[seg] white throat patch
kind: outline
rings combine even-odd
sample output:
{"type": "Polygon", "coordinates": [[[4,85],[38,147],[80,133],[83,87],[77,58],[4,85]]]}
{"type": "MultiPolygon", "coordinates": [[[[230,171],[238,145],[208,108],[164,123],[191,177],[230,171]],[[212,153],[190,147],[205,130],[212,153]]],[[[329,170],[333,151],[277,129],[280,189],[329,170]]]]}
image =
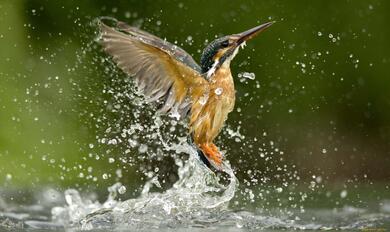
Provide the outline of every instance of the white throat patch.
{"type": "Polygon", "coordinates": [[[215,72],[218,64],[219,64],[219,59],[215,60],[212,66],[207,72],[207,78],[209,78],[213,75],[214,75],[215,72]]]}

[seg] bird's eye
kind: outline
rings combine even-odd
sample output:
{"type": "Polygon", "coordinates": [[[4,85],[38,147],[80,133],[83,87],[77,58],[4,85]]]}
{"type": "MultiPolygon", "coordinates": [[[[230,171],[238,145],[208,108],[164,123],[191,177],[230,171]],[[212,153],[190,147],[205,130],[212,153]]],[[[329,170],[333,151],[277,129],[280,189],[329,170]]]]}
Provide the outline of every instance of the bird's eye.
{"type": "Polygon", "coordinates": [[[229,42],[230,41],[226,40],[221,43],[222,47],[228,47],[229,46],[229,42]]]}

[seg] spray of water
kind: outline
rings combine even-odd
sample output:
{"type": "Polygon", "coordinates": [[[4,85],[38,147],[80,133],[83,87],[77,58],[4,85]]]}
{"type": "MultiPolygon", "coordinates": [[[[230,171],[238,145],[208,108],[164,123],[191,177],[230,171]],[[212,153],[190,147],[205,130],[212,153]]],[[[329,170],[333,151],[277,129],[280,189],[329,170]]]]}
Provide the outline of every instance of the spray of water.
{"type": "Polygon", "coordinates": [[[233,198],[238,185],[238,182],[229,164],[227,162],[224,167],[229,176],[229,182],[227,186],[221,185],[218,176],[203,165],[198,158],[196,149],[187,143],[182,143],[170,148],[173,150],[181,153],[183,152],[189,154],[189,159],[185,161],[178,158],[174,160],[178,168],[178,181],[169,189],[162,193],[150,192],[151,185],[159,185],[158,180],[154,177],[145,184],[142,193],[139,197],[121,202],[116,200],[116,195],[122,186],[120,183],[115,184],[109,188],[109,195],[107,200],[103,203],[91,202],[83,201],[76,190],[67,190],[64,195],[68,206],[62,207],[56,207],[52,209],[53,219],[57,222],[86,229],[127,226],[138,227],[170,227],[179,224],[186,224],[191,225],[195,222],[201,224],[206,224],[215,219],[212,215],[217,215],[220,213],[228,210],[228,203],[233,198]]]}

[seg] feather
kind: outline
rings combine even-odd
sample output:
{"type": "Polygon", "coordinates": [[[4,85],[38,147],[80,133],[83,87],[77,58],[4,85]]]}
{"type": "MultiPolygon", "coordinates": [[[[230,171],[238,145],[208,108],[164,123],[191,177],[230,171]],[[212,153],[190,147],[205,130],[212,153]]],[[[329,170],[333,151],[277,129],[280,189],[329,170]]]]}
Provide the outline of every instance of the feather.
{"type": "Polygon", "coordinates": [[[134,27],[129,26],[122,22],[117,22],[117,30],[100,22],[101,38],[99,42],[103,47],[105,51],[113,57],[113,61],[125,72],[135,78],[139,90],[145,95],[148,102],[164,101],[162,107],[159,111],[163,113],[170,113],[176,116],[174,117],[187,115],[191,105],[192,99],[198,99],[198,95],[202,95],[207,89],[208,82],[204,79],[200,73],[200,68],[189,54],[182,49],[172,44],[153,35],[134,27]]]}

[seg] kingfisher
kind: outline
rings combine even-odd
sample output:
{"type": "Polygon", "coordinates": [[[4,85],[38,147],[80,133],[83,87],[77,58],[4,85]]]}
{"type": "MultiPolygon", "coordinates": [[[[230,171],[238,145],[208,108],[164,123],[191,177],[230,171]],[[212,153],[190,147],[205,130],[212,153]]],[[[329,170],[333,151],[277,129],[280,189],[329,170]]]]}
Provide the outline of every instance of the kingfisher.
{"type": "Polygon", "coordinates": [[[223,169],[223,155],[217,146],[213,142],[220,132],[230,112],[234,109],[235,101],[235,88],[230,66],[232,60],[237,54],[240,48],[244,47],[247,41],[251,39],[272,25],[275,22],[268,22],[252,28],[241,33],[224,36],[216,39],[206,46],[202,53],[199,65],[188,53],[178,46],[136,27],[130,26],[123,22],[116,20],[109,26],[99,19],[100,36],[98,41],[102,46],[104,51],[110,55],[117,66],[134,79],[139,91],[143,93],[147,102],[155,102],[159,107],[159,113],[170,115],[179,119],[188,119],[189,134],[194,144],[197,148],[202,161],[208,166],[220,171],[223,169]]]}

